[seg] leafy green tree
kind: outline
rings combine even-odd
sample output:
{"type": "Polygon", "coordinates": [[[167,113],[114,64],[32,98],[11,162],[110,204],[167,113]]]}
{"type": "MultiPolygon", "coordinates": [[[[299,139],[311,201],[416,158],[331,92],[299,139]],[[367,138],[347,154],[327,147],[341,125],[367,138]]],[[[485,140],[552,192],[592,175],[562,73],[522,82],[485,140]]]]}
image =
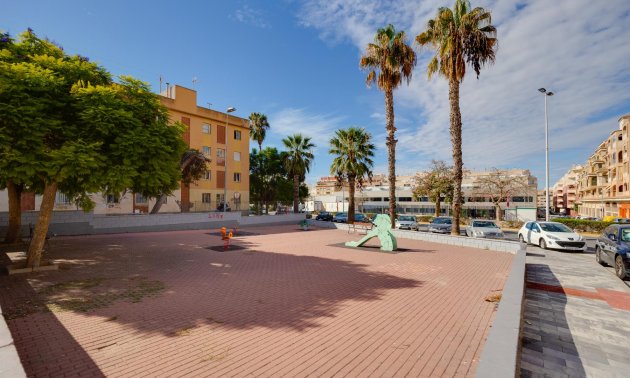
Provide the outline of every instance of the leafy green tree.
{"type": "Polygon", "coordinates": [[[411,79],[413,69],[416,64],[416,55],[412,48],[407,44],[404,31],[396,32],[394,26],[390,24],[384,28],[378,29],[374,39],[374,43],[369,43],[364,54],[360,59],[360,67],[369,71],[366,81],[369,87],[374,81],[378,88],[384,92],[385,96],[386,124],[387,137],[386,142],[388,150],[389,206],[392,227],[395,227],[396,209],[396,203],[395,186],[396,182],[395,163],[395,149],[397,141],[395,137],[394,104],[393,92],[405,79],[408,84],[411,79]]]}
{"type": "Polygon", "coordinates": [[[179,161],[186,146],[181,137],[184,130],[177,125],[170,125],[167,111],[146,84],[129,77],[122,77],[115,84],[106,70],[84,57],[67,55],[60,47],[39,38],[30,30],[21,35],[18,41],[5,42],[0,51],[0,168],[3,180],[42,187],[42,201],[34,234],[27,253],[27,267],[38,267],[53,209],[57,191],[63,192],[86,210],[94,206],[88,195],[95,192],[118,193],[129,190],[147,197],[155,197],[178,187],[180,178],[179,161]]]}
{"type": "Polygon", "coordinates": [[[441,212],[441,201],[451,202],[452,200],[454,186],[453,173],[453,167],[449,166],[443,161],[432,160],[432,164],[430,170],[423,174],[416,177],[416,184],[413,190],[413,196],[416,201],[421,197],[427,196],[429,200],[435,204],[435,217],[440,216],[441,212]]]}
{"type": "Polygon", "coordinates": [[[270,127],[267,118],[265,114],[253,112],[249,115],[250,127],[250,138],[257,141],[259,148],[259,153],[262,149],[262,143],[266,136],[266,132],[270,127]]]}
{"type": "Polygon", "coordinates": [[[283,166],[284,155],[275,148],[268,147],[257,152],[254,148],[250,154],[250,200],[258,205],[256,207],[260,215],[263,205],[267,213],[269,209],[269,203],[273,203],[277,199],[280,183],[284,178],[286,172],[283,166]]]}
{"type": "Polygon", "coordinates": [[[348,223],[354,223],[355,207],[355,189],[357,185],[361,186],[366,178],[371,179],[372,173],[373,159],[375,146],[371,141],[371,134],[362,128],[354,127],[337,130],[334,137],[330,141],[330,145],[329,154],[334,156],[330,169],[331,174],[348,180],[349,188],[349,198],[348,223]]]}
{"type": "Polygon", "coordinates": [[[472,9],[469,0],[456,0],[452,10],[446,7],[439,8],[435,18],[428,21],[426,30],[416,37],[416,42],[422,46],[429,45],[435,50],[435,56],[430,60],[427,70],[429,79],[433,74],[438,73],[448,80],[449,86],[450,120],[450,129],[454,170],[454,195],[453,222],[452,235],[459,235],[460,231],[459,221],[462,207],[462,191],[461,187],[463,175],[462,146],[462,123],[459,102],[459,88],[464,78],[467,64],[471,66],[478,77],[483,66],[494,62],[497,45],[496,29],[491,23],[491,13],[483,8],[479,7],[472,9]]]}
{"type": "Polygon", "coordinates": [[[311,141],[311,137],[305,137],[300,133],[285,137],[282,141],[287,150],[284,156],[284,166],[288,173],[293,179],[293,185],[294,199],[293,201],[294,213],[299,213],[299,189],[301,180],[304,180],[305,175],[310,169],[311,164],[314,157],[312,150],[315,146],[311,141]]]}
{"type": "MultiPolygon", "coordinates": [[[[196,182],[203,177],[208,170],[207,164],[211,162],[210,158],[206,157],[203,153],[196,149],[188,149],[182,156],[180,160],[180,167],[182,179],[181,182],[185,185],[189,185],[196,182]]],[[[161,207],[166,201],[167,197],[173,192],[162,193],[157,200],[150,213],[154,214],[158,213],[161,207]]],[[[186,211],[189,209],[180,208],[182,212],[186,211]]]]}

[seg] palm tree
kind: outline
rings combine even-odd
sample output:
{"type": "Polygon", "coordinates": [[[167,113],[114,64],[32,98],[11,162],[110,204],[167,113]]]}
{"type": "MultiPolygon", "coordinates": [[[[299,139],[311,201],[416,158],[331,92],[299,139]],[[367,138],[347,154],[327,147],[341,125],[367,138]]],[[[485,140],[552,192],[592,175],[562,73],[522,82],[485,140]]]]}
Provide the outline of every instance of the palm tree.
{"type": "Polygon", "coordinates": [[[311,138],[298,133],[283,139],[282,141],[287,150],[284,156],[284,165],[290,176],[293,176],[294,194],[294,213],[299,213],[299,191],[300,179],[309,171],[311,163],[314,158],[314,154],[310,150],[316,146],[311,142],[311,138]]]}
{"type": "Polygon", "coordinates": [[[396,201],[395,186],[396,182],[395,165],[395,147],[397,142],[395,136],[393,92],[401,83],[404,78],[409,83],[412,75],[412,71],[416,63],[416,55],[412,48],[406,43],[405,33],[401,31],[397,33],[391,24],[384,28],[378,29],[373,42],[367,45],[365,53],[360,60],[360,67],[369,71],[366,81],[369,87],[374,81],[385,94],[386,124],[387,137],[386,144],[388,148],[389,182],[389,211],[393,228],[395,227],[396,207],[396,201]]]}
{"type": "Polygon", "coordinates": [[[429,45],[435,50],[435,55],[428,64],[427,71],[429,79],[437,72],[449,81],[450,129],[454,169],[453,222],[452,234],[459,235],[460,229],[459,224],[462,202],[462,194],[461,187],[463,172],[462,149],[462,124],[459,103],[459,87],[464,78],[467,64],[471,66],[479,78],[481,67],[494,62],[497,45],[496,28],[491,25],[491,15],[489,11],[479,7],[472,9],[468,0],[456,0],[452,10],[445,7],[439,8],[435,18],[428,21],[426,30],[416,37],[416,42],[422,46],[429,45]]]}
{"type": "Polygon", "coordinates": [[[250,125],[250,138],[257,141],[259,148],[259,153],[262,148],[262,143],[266,136],[266,130],[270,128],[266,115],[259,113],[254,112],[249,115],[250,125]]]}
{"type": "Polygon", "coordinates": [[[354,223],[355,205],[355,184],[362,185],[364,178],[371,179],[372,174],[371,169],[373,165],[372,159],[375,147],[371,140],[371,134],[362,128],[351,127],[347,129],[337,130],[334,137],[330,140],[331,147],[328,153],[335,156],[331,165],[330,170],[331,174],[340,177],[347,178],[349,185],[349,198],[348,223],[354,223]]]}

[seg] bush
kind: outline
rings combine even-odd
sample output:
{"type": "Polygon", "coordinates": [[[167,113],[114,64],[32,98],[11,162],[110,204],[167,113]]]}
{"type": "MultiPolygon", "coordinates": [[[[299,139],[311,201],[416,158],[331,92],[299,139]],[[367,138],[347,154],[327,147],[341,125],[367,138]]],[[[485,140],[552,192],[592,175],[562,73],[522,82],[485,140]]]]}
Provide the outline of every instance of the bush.
{"type": "Polygon", "coordinates": [[[429,223],[433,220],[434,216],[418,216],[417,218],[417,222],[420,222],[429,223]]]}
{"type": "Polygon", "coordinates": [[[557,218],[552,221],[564,224],[569,227],[577,231],[584,232],[598,233],[603,232],[604,229],[614,222],[609,222],[588,220],[565,218],[557,218]]]}
{"type": "Polygon", "coordinates": [[[502,222],[498,222],[500,227],[503,228],[519,229],[523,226],[524,222],[520,221],[500,221],[502,222]]]}

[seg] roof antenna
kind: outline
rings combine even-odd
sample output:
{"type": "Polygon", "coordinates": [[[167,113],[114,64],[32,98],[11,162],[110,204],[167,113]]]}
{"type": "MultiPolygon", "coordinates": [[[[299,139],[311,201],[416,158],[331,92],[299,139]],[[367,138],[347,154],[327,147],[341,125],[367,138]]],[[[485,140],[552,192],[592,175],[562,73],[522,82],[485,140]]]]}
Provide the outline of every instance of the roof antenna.
{"type": "Polygon", "coordinates": [[[195,75],[192,79],[193,90],[194,88],[195,90],[196,84],[198,80],[196,76],[195,75]]]}

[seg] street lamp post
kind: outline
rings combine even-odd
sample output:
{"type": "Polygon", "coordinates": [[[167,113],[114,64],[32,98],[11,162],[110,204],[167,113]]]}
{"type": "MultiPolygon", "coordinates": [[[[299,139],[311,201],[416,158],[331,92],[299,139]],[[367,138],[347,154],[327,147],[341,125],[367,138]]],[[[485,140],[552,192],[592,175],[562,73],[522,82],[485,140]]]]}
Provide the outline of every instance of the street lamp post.
{"type": "Polygon", "coordinates": [[[549,149],[548,144],[548,126],[547,103],[547,97],[555,95],[554,93],[543,88],[539,88],[538,91],[544,95],[545,123],[545,185],[545,191],[546,195],[545,202],[546,200],[545,219],[547,221],[549,221],[549,164],[548,153],[549,149]]]}
{"type": "Polygon", "coordinates": [[[223,209],[223,213],[225,213],[227,208],[227,189],[228,163],[227,165],[228,159],[228,142],[229,138],[228,127],[228,121],[229,113],[236,111],[236,108],[232,107],[228,107],[226,111],[226,122],[225,137],[224,172],[224,186],[223,209]]]}

